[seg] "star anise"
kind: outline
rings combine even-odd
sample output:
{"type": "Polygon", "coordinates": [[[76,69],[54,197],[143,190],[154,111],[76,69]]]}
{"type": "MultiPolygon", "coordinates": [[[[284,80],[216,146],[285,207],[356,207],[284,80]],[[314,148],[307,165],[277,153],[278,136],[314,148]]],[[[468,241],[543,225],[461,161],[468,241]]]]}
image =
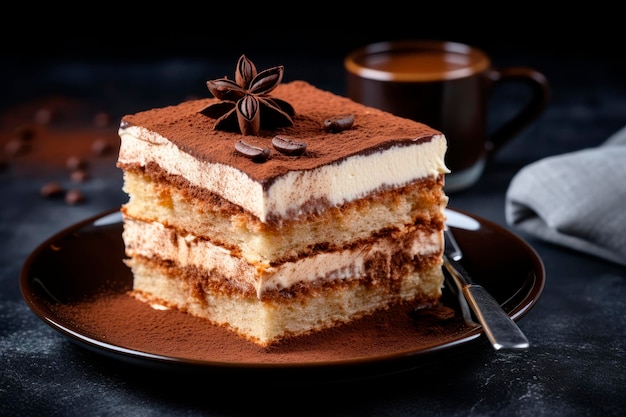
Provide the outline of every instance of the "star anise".
{"type": "Polygon", "coordinates": [[[291,118],[295,113],[293,107],[285,101],[269,95],[283,79],[284,66],[277,66],[257,73],[256,66],[243,54],[237,62],[234,81],[226,77],[214,80],[207,81],[207,86],[210,92],[221,101],[208,106],[199,112],[217,120],[214,129],[236,132],[240,132],[244,135],[253,135],[258,136],[261,129],[269,129],[294,125],[291,118]]]}

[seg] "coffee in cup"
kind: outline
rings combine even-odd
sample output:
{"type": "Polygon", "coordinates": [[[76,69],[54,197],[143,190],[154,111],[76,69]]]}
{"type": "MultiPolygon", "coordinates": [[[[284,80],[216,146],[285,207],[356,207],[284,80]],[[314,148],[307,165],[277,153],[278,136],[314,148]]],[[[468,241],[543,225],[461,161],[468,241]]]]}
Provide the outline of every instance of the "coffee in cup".
{"type": "Polygon", "coordinates": [[[549,98],[549,85],[545,76],[533,68],[519,66],[500,68],[493,67],[490,57],[478,48],[461,43],[429,40],[407,40],[375,43],[356,50],[347,55],[344,61],[347,77],[347,96],[357,102],[424,123],[442,132],[448,140],[446,163],[451,172],[446,178],[446,191],[451,192],[468,188],[475,184],[483,173],[487,159],[541,114],[547,105],[549,98]],[[527,102],[521,103],[517,112],[492,132],[488,134],[489,100],[496,86],[513,80],[529,88],[531,97],[527,102]]]}

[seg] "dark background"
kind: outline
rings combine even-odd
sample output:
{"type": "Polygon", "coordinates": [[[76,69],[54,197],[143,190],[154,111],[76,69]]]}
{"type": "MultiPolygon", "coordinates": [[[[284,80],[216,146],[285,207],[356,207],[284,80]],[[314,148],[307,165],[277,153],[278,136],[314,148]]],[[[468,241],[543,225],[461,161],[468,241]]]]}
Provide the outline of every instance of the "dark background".
{"type": "MultiPolygon", "coordinates": [[[[260,68],[287,63],[285,80],[314,78],[321,87],[337,90],[337,80],[329,80],[340,72],[343,58],[352,49],[374,42],[413,38],[439,39],[469,43],[482,48],[494,58],[495,64],[524,64],[534,62],[529,58],[546,56],[562,64],[562,75],[567,77],[569,60],[576,59],[576,65],[589,66],[591,71],[598,66],[614,66],[622,68],[625,35],[619,11],[603,2],[595,2],[576,7],[569,3],[559,7],[550,7],[544,2],[463,3],[454,5],[444,2],[428,4],[387,1],[378,4],[355,3],[341,6],[338,2],[301,2],[292,4],[215,2],[191,6],[183,3],[150,4],[136,8],[128,4],[94,3],[70,7],[57,3],[12,5],[13,11],[5,14],[5,24],[0,25],[0,105],[4,106],[42,94],[41,87],[28,82],[29,77],[40,77],[43,70],[60,64],[85,63],[115,65],[155,65],[165,60],[190,60],[210,66],[212,62],[232,60],[233,66],[240,54],[247,54],[260,68]]],[[[198,86],[198,90],[179,84],[177,89],[187,94],[205,94],[204,80],[230,74],[201,74],[188,85],[198,86]]],[[[52,78],[44,88],[54,91],[57,81],[67,94],[68,84],[52,78]]],[[[101,77],[112,76],[113,68],[101,77]]],[[[73,74],[74,83],[80,79],[73,74]]],[[[143,82],[139,73],[137,83],[143,82]]]]}
{"type": "Polygon", "coordinates": [[[5,22],[0,29],[3,54],[33,58],[116,58],[138,60],[176,56],[207,58],[215,54],[238,54],[252,50],[279,55],[292,54],[341,55],[362,43],[403,38],[436,38],[474,43],[480,46],[510,48],[553,53],[565,52],[593,56],[599,52],[620,55],[625,36],[620,12],[613,2],[598,1],[575,5],[569,2],[557,7],[549,7],[548,2],[470,2],[453,4],[446,2],[421,2],[409,3],[391,0],[379,3],[305,2],[282,3],[206,2],[191,7],[183,2],[159,4],[155,2],[139,8],[127,3],[90,3],[80,7],[68,7],[54,1],[43,5],[13,4],[11,12],[5,13],[5,22]]]}
{"type": "Polygon", "coordinates": [[[578,6],[568,3],[560,7],[548,7],[545,2],[506,2],[488,5],[475,2],[453,5],[446,2],[432,4],[386,1],[379,5],[367,6],[363,3],[348,6],[330,2],[300,3],[275,7],[269,3],[207,3],[192,7],[176,3],[159,7],[155,4],[136,10],[127,5],[91,3],[92,8],[69,8],[53,3],[42,6],[24,5],[24,10],[5,14],[7,21],[0,29],[3,56],[29,62],[64,59],[141,61],[174,57],[208,59],[214,56],[238,56],[242,53],[261,53],[265,56],[339,57],[356,47],[372,42],[409,38],[426,38],[465,42],[493,50],[517,50],[521,53],[571,54],[591,57],[611,55],[620,61],[625,37],[619,10],[601,1],[578,6]]]}
{"type": "MultiPolygon", "coordinates": [[[[351,50],[375,42],[413,38],[440,39],[467,43],[481,48],[490,55],[495,66],[531,66],[545,74],[552,87],[551,108],[566,103],[587,107],[597,105],[609,79],[609,90],[618,89],[626,82],[626,63],[624,57],[626,34],[619,11],[601,1],[575,8],[572,4],[548,8],[546,3],[523,2],[495,4],[464,3],[453,5],[447,3],[406,5],[402,2],[386,1],[380,5],[366,6],[364,2],[350,6],[323,2],[274,5],[270,3],[205,3],[193,7],[183,4],[149,5],[135,10],[128,5],[100,4],[71,9],[52,3],[42,6],[24,5],[24,10],[6,15],[21,24],[0,25],[1,52],[0,57],[0,110],[47,95],[60,95],[94,100],[116,120],[124,114],[176,103],[192,97],[210,97],[205,80],[234,75],[235,61],[244,53],[261,69],[285,64],[284,82],[302,79],[335,93],[345,95],[343,59],[351,50]]],[[[600,121],[556,117],[566,141],[552,138],[543,141],[543,156],[579,149],[586,139],[570,132],[581,132],[576,123],[584,123],[596,134],[595,145],[626,123],[625,115],[617,108],[608,110],[600,121]]],[[[508,102],[520,102],[517,92],[502,92],[507,99],[496,114],[508,113],[508,102]]],[[[515,155],[526,150],[513,144],[506,149],[515,155]]],[[[530,135],[537,133],[530,129],[523,133],[530,135]]],[[[549,115],[541,118],[550,124],[549,115]]]]}
{"type": "MultiPolygon", "coordinates": [[[[114,123],[122,114],[176,103],[191,96],[210,96],[204,81],[227,75],[232,78],[237,58],[244,52],[260,68],[285,64],[285,80],[303,79],[341,95],[344,87],[343,57],[352,49],[373,42],[411,38],[440,39],[470,43],[487,51],[496,65],[528,65],[542,71],[553,89],[550,104],[539,119],[505,146],[488,165],[484,176],[474,188],[451,196],[450,205],[505,226],[504,199],[510,181],[521,168],[539,159],[598,145],[626,124],[626,36],[621,12],[598,1],[581,5],[522,2],[445,4],[433,6],[386,1],[380,4],[355,3],[354,7],[319,3],[208,3],[191,6],[180,3],[149,3],[135,10],[130,4],[80,3],[67,7],[58,3],[13,5],[5,8],[0,29],[0,113],[50,96],[77,97],[90,106],[112,113],[114,123]]],[[[275,387],[273,381],[223,380],[208,374],[200,383],[115,365],[74,346],[30,312],[19,292],[18,276],[26,258],[40,243],[61,229],[125,202],[121,176],[112,157],[81,186],[88,200],[77,207],[39,197],[39,187],[52,173],[21,177],[12,160],[0,174],[0,193],[6,201],[0,205],[0,346],[0,416],[87,415],[159,416],[255,415],[430,416],[622,416],[625,408],[626,342],[625,325],[626,274],[623,267],[521,234],[544,260],[547,282],[540,300],[519,324],[531,342],[531,350],[521,353],[495,353],[486,345],[450,360],[388,378],[302,388],[298,385],[275,387]]],[[[495,99],[493,116],[502,118],[520,102],[517,90],[504,90],[495,99]]],[[[67,178],[64,166],[53,175],[67,178]]]]}
{"type": "Polygon", "coordinates": [[[495,65],[541,65],[538,69],[546,74],[558,93],[559,84],[584,84],[611,71],[610,77],[626,78],[626,66],[623,57],[625,35],[619,12],[598,2],[578,8],[571,6],[545,9],[545,5],[528,2],[495,4],[427,5],[416,3],[410,7],[401,2],[387,1],[381,5],[367,6],[363,3],[352,6],[320,3],[300,3],[291,5],[208,3],[192,7],[182,4],[151,5],[134,10],[129,5],[91,4],[90,8],[66,8],[57,4],[42,6],[24,5],[24,10],[5,15],[18,23],[0,26],[0,109],[49,94],[99,96],[115,117],[142,109],[147,105],[161,106],[193,96],[209,96],[204,81],[223,76],[232,77],[237,58],[244,53],[260,68],[285,64],[285,81],[303,79],[339,94],[344,94],[343,57],[352,50],[373,42],[413,38],[440,39],[467,43],[481,48],[491,55],[495,65]],[[111,96],[124,97],[122,102],[111,96]],[[133,100],[141,94],[142,100],[133,100]]]}

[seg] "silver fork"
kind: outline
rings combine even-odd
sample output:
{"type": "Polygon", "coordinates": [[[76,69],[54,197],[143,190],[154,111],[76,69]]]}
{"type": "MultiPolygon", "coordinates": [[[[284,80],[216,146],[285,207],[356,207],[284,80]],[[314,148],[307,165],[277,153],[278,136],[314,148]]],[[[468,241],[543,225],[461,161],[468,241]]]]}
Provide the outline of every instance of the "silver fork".
{"type": "Polygon", "coordinates": [[[459,262],[463,256],[461,249],[450,229],[446,227],[444,231],[445,245],[443,258],[444,266],[451,276],[458,291],[459,297],[461,293],[467,302],[467,305],[460,300],[463,315],[468,325],[473,323],[467,310],[468,304],[482,326],[485,333],[495,350],[525,350],[530,346],[526,337],[509,315],[505,312],[497,301],[480,285],[474,282],[469,274],[459,262]]]}

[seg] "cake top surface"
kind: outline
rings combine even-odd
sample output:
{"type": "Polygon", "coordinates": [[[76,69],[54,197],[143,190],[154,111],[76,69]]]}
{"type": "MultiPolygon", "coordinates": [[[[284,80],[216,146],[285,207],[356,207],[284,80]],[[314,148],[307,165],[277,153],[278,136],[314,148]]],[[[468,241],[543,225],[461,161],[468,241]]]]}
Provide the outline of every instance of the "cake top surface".
{"type": "Polygon", "coordinates": [[[393,146],[414,145],[418,142],[427,142],[435,135],[442,135],[439,131],[420,123],[356,103],[349,99],[317,88],[301,80],[278,85],[273,89],[271,97],[287,102],[293,107],[292,125],[270,129],[261,129],[257,135],[244,135],[239,132],[226,131],[214,129],[218,119],[205,116],[201,111],[221,100],[214,98],[209,98],[186,101],[177,105],[149,110],[124,116],[122,120],[121,130],[135,125],[166,138],[184,152],[203,162],[223,164],[237,168],[254,180],[262,183],[268,182],[290,171],[309,170],[340,161],[357,154],[364,155],[378,152],[393,146]],[[286,155],[273,148],[272,141],[276,136],[307,145],[302,155],[286,155]],[[237,141],[242,141],[250,145],[270,152],[266,160],[258,162],[236,150],[237,141]],[[325,128],[325,121],[347,115],[355,117],[351,127],[334,133],[325,128]]]}

